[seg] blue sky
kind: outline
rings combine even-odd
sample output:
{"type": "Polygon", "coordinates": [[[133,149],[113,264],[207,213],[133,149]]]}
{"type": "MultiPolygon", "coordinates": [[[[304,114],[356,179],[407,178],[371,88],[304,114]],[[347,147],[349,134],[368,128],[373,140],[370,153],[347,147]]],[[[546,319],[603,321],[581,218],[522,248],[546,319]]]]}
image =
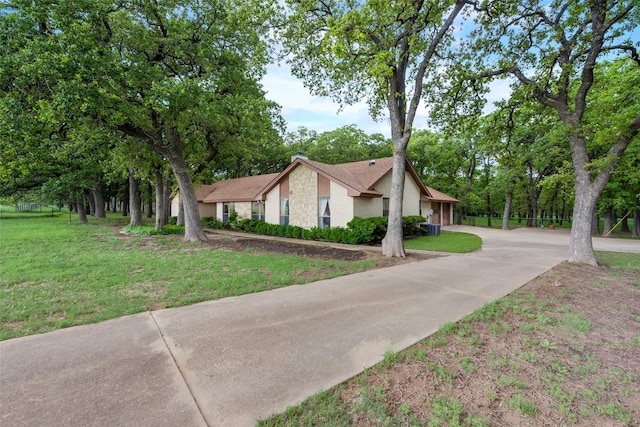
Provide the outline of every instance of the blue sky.
{"type": "MultiPolygon", "coordinates": [[[[342,126],[353,124],[369,134],[380,133],[390,138],[390,129],[388,119],[382,119],[377,122],[370,118],[367,104],[363,102],[355,105],[344,107],[341,112],[339,105],[330,99],[312,96],[302,82],[291,74],[289,66],[284,63],[280,65],[271,64],[267,69],[267,73],[262,82],[264,88],[267,93],[267,98],[281,105],[282,109],[281,113],[287,124],[287,132],[293,132],[302,126],[320,132],[332,130],[342,126]]],[[[492,83],[487,105],[485,111],[490,111],[494,101],[508,98],[510,91],[508,81],[500,80],[492,83]]],[[[417,129],[428,128],[427,111],[422,102],[413,125],[417,129]]]]}

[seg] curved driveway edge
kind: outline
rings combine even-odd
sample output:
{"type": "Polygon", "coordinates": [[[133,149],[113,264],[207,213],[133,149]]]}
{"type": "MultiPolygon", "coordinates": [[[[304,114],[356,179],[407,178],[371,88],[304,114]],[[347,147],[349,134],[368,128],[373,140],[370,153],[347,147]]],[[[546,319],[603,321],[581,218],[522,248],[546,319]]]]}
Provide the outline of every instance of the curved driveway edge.
{"type": "MultiPolygon", "coordinates": [[[[399,351],[436,331],[444,323],[456,320],[519,287],[567,258],[568,233],[556,230],[499,231],[457,226],[448,229],[473,232],[484,238],[483,250],[470,254],[449,256],[336,278],[315,283],[152,312],[44,334],[0,342],[0,421],[1,425],[105,425],[168,426],[182,425],[237,426],[253,425],[256,419],[280,412],[319,391],[330,388],[382,360],[385,351],[399,351]]],[[[631,252],[640,252],[640,242],[627,243],[631,252]]]]}

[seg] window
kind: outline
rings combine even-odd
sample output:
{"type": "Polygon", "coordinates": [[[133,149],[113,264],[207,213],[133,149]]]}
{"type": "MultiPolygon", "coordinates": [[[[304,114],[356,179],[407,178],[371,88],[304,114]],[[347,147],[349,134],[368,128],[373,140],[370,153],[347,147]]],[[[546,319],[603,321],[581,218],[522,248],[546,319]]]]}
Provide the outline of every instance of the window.
{"type": "Polygon", "coordinates": [[[319,197],[319,201],[318,205],[319,209],[318,216],[318,228],[322,229],[330,227],[330,207],[329,203],[330,197],[319,197]]]}
{"type": "Polygon", "coordinates": [[[234,203],[223,203],[223,222],[229,222],[230,218],[234,210],[234,203]]]}
{"type": "Polygon", "coordinates": [[[383,198],[383,210],[382,214],[384,217],[388,217],[389,215],[389,198],[383,198]]]}
{"type": "Polygon", "coordinates": [[[281,198],[280,209],[280,224],[283,225],[289,225],[289,199],[285,198],[281,198]]]}
{"type": "Polygon", "coordinates": [[[265,210],[264,203],[263,201],[253,201],[251,205],[252,213],[252,219],[257,220],[264,220],[264,215],[265,217],[264,210],[265,210]]]}
{"type": "Polygon", "coordinates": [[[230,207],[229,203],[223,203],[223,222],[228,222],[229,220],[230,207]]]}

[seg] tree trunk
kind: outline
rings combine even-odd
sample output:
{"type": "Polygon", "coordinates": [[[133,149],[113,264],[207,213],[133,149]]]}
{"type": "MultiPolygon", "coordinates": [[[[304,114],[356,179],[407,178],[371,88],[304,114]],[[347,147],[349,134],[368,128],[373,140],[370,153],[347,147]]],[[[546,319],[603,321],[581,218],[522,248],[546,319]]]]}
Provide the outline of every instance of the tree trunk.
{"type": "Polygon", "coordinates": [[[184,209],[183,206],[182,200],[181,198],[178,204],[178,213],[176,221],[177,226],[178,225],[184,225],[185,223],[184,209]]]}
{"type": "Polygon", "coordinates": [[[172,178],[171,173],[172,172],[168,171],[165,178],[164,182],[163,195],[163,206],[165,210],[165,217],[168,219],[171,215],[171,210],[170,197],[172,193],[172,178]]]}
{"type": "Polygon", "coordinates": [[[147,214],[147,218],[152,218],[153,214],[153,203],[154,205],[153,198],[153,187],[150,181],[147,181],[147,208],[148,206],[147,214]]]}
{"type": "MultiPolygon", "coordinates": [[[[602,234],[603,238],[604,237],[612,230],[613,222],[613,208],[610,206],[605,209],[604,214],[604,224],[602,234]]],[[[610,237],[613,234],[609,234],[610,237]]]]}
{"type": "Polygon", "coordinates": [[[632,237],[635,238],[640,237],[640,210],[636,209],[633,213],[633,218],[632,237]]]}
{"type": "Polygon", "coordinates": [[[513,197],[513,190],[509,189],[508,193],[506,198],[504,211],[503,214],[502,226],[502,230],[509,230],[509,223],[510,213],[513,197]]]}
{"type": "Polygon", "coordinates": [[[163,170],[158,168],[155,172],[155,187],[156,209],[156,228],[159,229],[167,225],[168,221],[167,213],[166,209],[164,205],[165,201],[165,194],[163,170]]]}
{"type": "Polygon", "coordinates": [[[457,219],[456,224],[458,225],[462,225],[462,222],[464,214],[464,209],[461,203],[458,203],[457,209],[458,211],[457,219]]]}
{"type": "Polygon", "coordinates": [[[95,205],[95,201],[92,192],[92,190],[86,190],[85,193],[85,198],[88,203],[88,209],[89,215],[95,217],[95,212],[96,210],[95,205]]]}
{"type": "Polygon", "coordinates": [[[402,211],[406,162],[406,148],[399,147],[395,147],[393,157],[392,181],[389,204],[389,217],[386,235],[382,241],[382,254],[388,257],[406,257],[403,241],[402,216],[402,211]]]}
{"type": "Polygon", "coordinates": [[[621,222],[621,231],[623,232],[627,232],[627,233],[631,231],[629,226],[628,219],[628,215],[622,218],[624,219],[621,222]]]}
{"type": "Polygon", "coordinates": [[[600,234],[600,230],[599,221],[600,219],[597,213],[597,212],[594,211],[591,221],[591,235],[598,235],[600,234]]]}
{"type": "Polygon", "coordinates": [[[139,182],[135,177],[135,173],[134,169],[130,168],[129,171],[129,196],[130,224],[132,226],[138,226],[142,225],[141,199],[139,186],[139,182]]]}
{"type": "Polygon", "coordinates": [[[94,202],[95,209],[94,213],[94,217],[101,218],[106,218],[105,202],[102,190],[98,187],[91,189],[91,194],[93,198],[94,202]]]}
{"type": "Polygon", "coordinates": [[[581,263],[597,266],[597,263],[593,249],[591,231],[591,224],[594,213],[597,197],[591,190],[589,183],[582,183],[578,182],[576,189],[576,197],[573,210],[574,214],[571,231],[570,244],[570,262],[581,263]]]}
{"type": "Polygon", "coordinates": [[[125,185],[123,196],[122,205],[122,216],[126,216],[128,215],[129,205],[129,198],[130,194],[129,185],[129,178],[127,178],[125,185]]]}
{"type": "Polygon", "coordinates": [[[195,189],[187,168],[182,149],[182,142],[177,130],[169,126],[166,129],[167,138],[172,151],[168,154],[167,158],[172,167],[173,171],[178,183],[184,214],[185,233],[184,238],[185,241],[204,241],[208,240],[204,232],[200,218],[195,189]]]}
{"type": "Polygon", "coordinates": [[[82,223],[88,223],[83,196],[78,194],[77,198],[76,207],[78,215],[78,221],[82,223]]]}

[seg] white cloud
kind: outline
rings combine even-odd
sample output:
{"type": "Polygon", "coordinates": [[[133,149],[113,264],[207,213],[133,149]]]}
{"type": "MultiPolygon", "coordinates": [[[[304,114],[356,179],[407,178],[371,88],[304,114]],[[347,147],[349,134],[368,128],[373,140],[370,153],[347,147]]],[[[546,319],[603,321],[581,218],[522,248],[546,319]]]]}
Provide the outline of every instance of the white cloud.
{"type": "MultiPolygon", "coordinates": [[[[391,134],[388,115],[375,122],[370,116],[367,104],[363,102],[346,106],[341,111],[339,104],[326,97],[312,96],[307,88],[303,85],[302,81],[293,76],[288,65],[270,65],[267,69],[267,73],[262,82],[267,98],[279,104],[282,108],[282,115],[287,124],[287,130],[291,132],[301,127],[320,132],[332,130],[342,126],[354,124],[368,134],[380,133],[387,137],[391,134]]],[[[511,92],[510,86],[511,80],[494,80],[490,85],[491,91],[487,98],[486,113],[495,109],[493,102],[508,98],[511,92]]],[[[417,129],[429,128],[429,109],[421,102],[413,125],[417,129]]]]}
{"type": "Polygon", "coordinates": [[[282,108],[282,114],[288,125],[288,131],[293,131],[301,126],[321,132],[331,130],[343,126],[353,124],[368,133],[382,133],[390,136],[388,121],[374,122],[369,115],[367,104],[363,102],[345,106],[341,110],[339,104],[326,97],[312,96],[307,88],[303,85],[302,81],[293,76],[288,65],[270,65],[267,69],[267,73],[262,82],[264,88],[267,93],[267,98],[279,104],[282,108]]]}

